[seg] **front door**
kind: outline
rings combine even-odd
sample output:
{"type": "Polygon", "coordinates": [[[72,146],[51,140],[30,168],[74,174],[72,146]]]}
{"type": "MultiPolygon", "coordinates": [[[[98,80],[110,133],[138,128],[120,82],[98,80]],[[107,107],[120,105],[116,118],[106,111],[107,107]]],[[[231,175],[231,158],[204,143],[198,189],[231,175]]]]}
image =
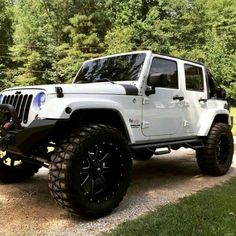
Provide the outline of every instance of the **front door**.
{"type": "Polygon", "coordinates": [[[183,116],[182,112],[183,106],[183,97],[181,85],[179,81],[178,65],[177,60],[161,57],[153,57],[149,75],[153,74],[157,74],[161,75],[161,79],[159,80],[157,85],[155,89],[155,94],[147,96],[144,95],[143,106],[143,114],[142,131],[145,136],[157,136],[156,139],[162,138],[177,137],[181,131],[181,128],[183,124],[183,116]]]}

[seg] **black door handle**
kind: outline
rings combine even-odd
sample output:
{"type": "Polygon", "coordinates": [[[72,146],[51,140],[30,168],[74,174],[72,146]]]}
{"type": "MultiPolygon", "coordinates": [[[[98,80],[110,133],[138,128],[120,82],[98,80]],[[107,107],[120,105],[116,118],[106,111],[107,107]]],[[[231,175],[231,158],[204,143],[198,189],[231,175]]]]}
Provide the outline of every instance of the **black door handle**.
{"type": "Polygon", "coordinates": [[[203,103],[207,102],[207,99],[201,98],[197,101],[201,102],[205,102],[203,103]]]}
{"type": "Polygon", "coordinates": [[[177,95],[173,97],[173,100],[177,100],[181,101],[185,99],[184,98],[183,96],[179,96],[177,95]]]}

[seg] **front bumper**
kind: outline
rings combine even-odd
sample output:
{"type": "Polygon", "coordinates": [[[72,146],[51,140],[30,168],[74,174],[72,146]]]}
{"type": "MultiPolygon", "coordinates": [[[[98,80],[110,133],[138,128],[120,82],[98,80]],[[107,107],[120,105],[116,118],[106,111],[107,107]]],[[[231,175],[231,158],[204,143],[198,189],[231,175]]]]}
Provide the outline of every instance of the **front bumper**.
{"type": "Polygon", "coordinates": [[[54,132],[54,130],[57,125],[59,121],[57,120],[44,119],[42,120],[35,120],[26,128],[22,127],[17,115],[16,111],[12,105],[4,105],[0,105],[0,150],[5,150],[19,155],[26,156],[30,156],[34,148],[42,144],[47,142],[51,137],[54,132]]]}

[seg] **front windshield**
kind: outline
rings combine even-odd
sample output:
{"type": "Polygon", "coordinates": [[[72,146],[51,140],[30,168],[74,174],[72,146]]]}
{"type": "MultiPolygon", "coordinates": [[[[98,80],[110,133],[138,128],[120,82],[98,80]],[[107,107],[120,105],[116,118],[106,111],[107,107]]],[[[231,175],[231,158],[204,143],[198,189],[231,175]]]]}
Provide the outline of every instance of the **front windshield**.
{"type": "Polygon", "coordinates": [[[133,54],[118,56],[110,57],[101,59],[97,59],[84,63],[81,69],[77,75],[75,79],[74,83],[86,83],[104,81],[127,81],[134,80],[132,81],[138,80],[145,59],[146,53],[141,53],[139,54],[133,54]]]}

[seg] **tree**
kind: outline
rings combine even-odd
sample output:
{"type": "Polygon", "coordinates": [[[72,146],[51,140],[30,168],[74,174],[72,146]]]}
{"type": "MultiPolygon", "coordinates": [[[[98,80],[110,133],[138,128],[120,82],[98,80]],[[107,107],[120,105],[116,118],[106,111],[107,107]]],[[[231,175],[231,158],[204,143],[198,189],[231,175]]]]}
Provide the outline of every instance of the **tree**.
{"type": "Polygon", "coordinates": [[[223,86],[227,91],[230,98],[236,100],[236,50],[236,43],[235,39],[236,31],[236,2],[231,0],[219,0],[217,1],[209,0],[209,14],[211,17],[211,32],[209,32],[210,40],[207,44],[209,55],[207,62],[212,70],[219,85],[223,86]]]}
{"type": "Polygon", "coordinates": [[[9,52],[9,48],[12,44],[12,35],[13,31],[12,24],[12,3],[8,0],[2,0],[0,3],[0,89],[3,89],[7,87],[12,85],[10,79],[9,81],[8,74],[9,72],[8,67],[12,68],[11,63],[11,57],[9,52]]]}
{"type": "Polygon", "coordinates": [[[20,74],[16,79],[16,84],[26,84],[47,83],[60,82],[60,79],[50,76],[50,73],[53,68],[53,65],[60,55],[60,50],[56,49],[67,39],[67,36],[63,30],[72,14],[73,14],[73,1],[71,0],[64,1],[60,0],[53,0],[49,2],[44,0],[17,0],[15,7],[15,21],[14,44],[12,48],[13,58],[18,64],[20,74]]]}

